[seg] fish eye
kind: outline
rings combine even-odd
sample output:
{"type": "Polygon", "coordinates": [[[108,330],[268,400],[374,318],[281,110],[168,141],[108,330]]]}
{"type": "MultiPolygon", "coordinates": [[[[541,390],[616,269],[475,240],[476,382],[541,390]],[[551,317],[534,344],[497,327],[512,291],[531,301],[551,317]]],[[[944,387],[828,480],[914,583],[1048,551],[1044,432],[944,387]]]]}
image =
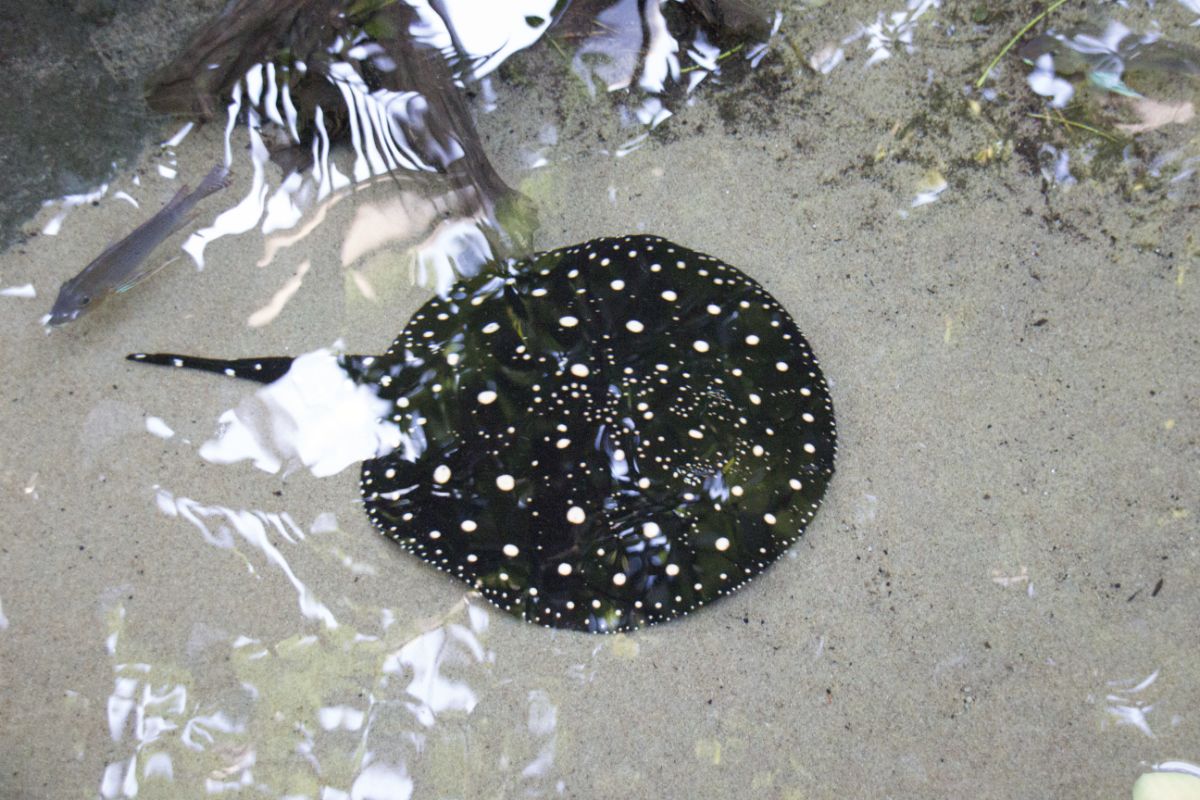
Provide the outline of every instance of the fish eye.
{"type": "Polygon", "coordinates": [[[84,296],[80,298],[79,303],[82,306],[87,306],[91,302],[91,298],[88,296],[84,296]]]}

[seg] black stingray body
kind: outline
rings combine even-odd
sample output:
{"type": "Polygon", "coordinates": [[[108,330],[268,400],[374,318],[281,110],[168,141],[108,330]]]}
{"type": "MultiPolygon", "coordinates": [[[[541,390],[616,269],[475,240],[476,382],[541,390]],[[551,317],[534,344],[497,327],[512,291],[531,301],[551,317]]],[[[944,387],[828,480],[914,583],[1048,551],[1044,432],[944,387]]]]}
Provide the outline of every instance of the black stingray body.
{"type": "MultiPolygon", "coordinates": [[[[361,488],[368,515],[376,527],[407,550],[476,589],[499,608],[537,624],[597,632],[626,630],[679,617],[738,588],[766,568],[800,537],[816,510],[835,467],[836,433],[831,401],[816,359],[789,315],[760,285],[730,265],[653,236],[633,236],[593,241],[531,257],[456,285],[419,309],[385,355],[342,357],[341,366],[389,403],[405,447],[363,463],[361,488]]],[[[286,373],[290,358],[225,361],[164,354],[134,354],[133,360],[214,371],[266,383],[286,373]]]]}

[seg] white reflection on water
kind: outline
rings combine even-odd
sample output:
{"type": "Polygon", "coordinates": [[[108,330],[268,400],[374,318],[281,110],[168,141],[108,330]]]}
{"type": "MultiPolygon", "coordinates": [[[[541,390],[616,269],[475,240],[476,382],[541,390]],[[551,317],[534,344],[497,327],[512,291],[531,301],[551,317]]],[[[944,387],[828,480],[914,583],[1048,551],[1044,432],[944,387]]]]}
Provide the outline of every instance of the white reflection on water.
{"type": "Polygon", "coordinates": [[[218,438],[202,445],[198,453],[209,462],[227,464],[250,459],[260,470],[275,473],[285,464],[301,464],[318,477],[331,476],[354,464],[392,452],[412,439],[386,418],[392,405],[378,397],[370,387],[357,384],[340,368],[332,351],[323,349],[299,356],[282,378],[261,388],[236,409],[227,410],[218,419],[223,428],[218,438]]]}
{"type": "MultiPolygon", "coordinates": [[[[221,506],[207,506],[189,498],[175,496],[167,490],[159,488],[156,495],[157,508],[170,517],[182,517],[199,530],[207,543],[223,549],[235,549],[234,532],[247,544],[263,553],[269,561],[282,571],[297,592],[300,611],[306,618],[321,622],[327,628],[337,628],[338,624],[332,613],[296,575],[281,552],[271,542],[267,529],[293,544],[304,538],[304,533],[286,513],[276,514],[259,511],[236,510],[221,506]],[[212,517],[218,520],[214,531],[207,522],[212,517]]],[[[255,568],[247,561],[247,568],[253,575],[255,568]]]]}
{"type": "Polygon", "coordinates": [[[1106,695],[1107,712],[1115,718],[1118,726],[1128,725],[1134,727],[1148,737],[1155,738],[1146,716],[1155,710],[1156,704],[1147,702],[1145,698],[1132,697],[1143,692],[1155,683],[1159,676],[1160,670],[1156,669],[1148,676],[1140,681],[1125,680],[1109,681],[1108,685],[1113,691],[1106,695]]]}
{"type": "Polygon", "coordinates": [[[35,287],[30,283],[10,287],[0,290],[0,296],[15,297],[29,299],[37,297],[35,287]]]}
{"type": "Polygon", "coordinates": [[[1034,68],[1026,79],[1032,91],[1040,96],[1051,98],[1049,104],[1052,108],[1064,108],[1074,95],[1074,87],[1070,82],[1058,76],[1055,70],[1053,56],[1049,53],[1045,53],[1038,57],[1034,68]]]}
{"type": "Polygon", "coordinates": [[[164,439],[168,439],[173,437],[175,433],[160,417],[154,416],[148,416],[145,421],[146,429],[149,433],[164,439]]]}
{"type": "Polygon", "coordinates": [[[353,800],[408,800],[413,791],[413,782],[408,776],[403,764],[392,766],[379,762],[368,764],[356,777],[348,794],[327,788],[321,795],[322,800],[339,800],[344,797],[353,800]]]}
{"type": "Polygon", "coordinates": [[[87,193],[69,194],[57,199],[44,201],[43,208],[58,206],[58,210],[42,228],[42,235],[54,236],[58,234],[65,219],[75,208],[97,202],[108,193],[109,183],[103,183],[97,188],[87,193]]]}
{"type": "Polygon", "coordinates": [[[466,646],[474,661],[484,661],[485,654],[480,644],[468,629],[460,625],[449,625],[421,634],[385,659],[382,668],[384,675],[412,675],[406,691],[416,702],[407,702],[406,706],[423,726],[431,727],[439,714],[454,710],[470,713],[476,706],[477,696],[466,683],[453,681],[440,673],[444,662],[463,663],[465,655],[461,648],[447,646],[459,642],[466,646]]]}
{"type": "Polygon", "coordinates": [[[1159,771],[1182,772],[1200,778],[1200,765],[1184,761],[1166,761],[1152,765],[1152,768],[1159,771]]]}
{"type": "Polygon", "coordinates": [[[436,4],[446,14],[445,20],[427,0],[413,0],[409,3],[420,14],[421,24],[412,32],[417,38],[446,53],[453,53],[457,46],[467,56],[473,78],[482,78],[497,68],[512,54],[536,42],[548,28],[556,0],[512,0],[500,4],[492,0],[444,0],[436,4]]]}
{"type": "Polygon", "coordinates": [[[861,26],[858,31],[842,41],[844,45],[865,37],[867,50],[870,54],[864,66],[869,67],[891,57],[898,48],[902,48],[911,55],[915,50],[914,37],[919,19],[930,10],[941,7],[941,0],[907,0],[905,8],[891,13],[879,12],[875,22],[861,26]]]}
{"type": "Polygon", "coordinates": [[[524,777],[541,776],[548,772],[554,761],[556,741],[553,735],[557,727],[557,708],[552,702],[548,693],[542,690],[534,690],[528,694],[528,728],[531,734],[544,740],[541,752],[521,771],[524,777]]]}
{"type": "Polygon", "coordinates": [[[146,644],[130,641],[121,604],[109,613],[114,683],[104,714],[115,746],[101,777],[99,795],[107,800],[168,790],[180,796],[233,792],[311,800],[330,798],[406,798],[420,792],[424,778],[446,784],[445,765],[453,763],[456,777],[474,785],[486,781],[499,796],[544,796],[564,787],[554,775],[558,710],[547,690],[528,691],[524,718],[500,723],[511,731],[498,750],[462,749],[488,696],[496,696],[495,655],[485,644],[489,619],[485,609],[459,601],[425,631],[397,623],[391,609],[356,609],[368,629],[356,632],[349,626],[267,642],[239,633],[223,633],[206,643],[207,658],[220,660],[232,672],[228,678],[196,679],[188,665],[173,663],[165,653],[151,662],[127,658],[146,644]]]}

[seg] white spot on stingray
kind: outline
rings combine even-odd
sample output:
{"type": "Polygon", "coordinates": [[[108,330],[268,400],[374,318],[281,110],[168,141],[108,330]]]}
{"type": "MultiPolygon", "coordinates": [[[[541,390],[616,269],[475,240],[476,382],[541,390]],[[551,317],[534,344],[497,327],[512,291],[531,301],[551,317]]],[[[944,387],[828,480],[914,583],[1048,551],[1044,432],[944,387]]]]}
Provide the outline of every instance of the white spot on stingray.
{"type": "Polygon", "coordinates": [[[573,569],[572,565],[566,562],[563,562],[558,565],[557,570],[558,574],[562,576],[568,576],[572,573],[573,569]]]}
{"type": "Polygon", "coordinates": [[[718,315],[722,312],[719,306],[715,304],[709,304],[706,308],[709,314],[714,315],[718,315]]]}
{"type": "Polygon", "coordinates": [[[676,564],[672,563],[666,566],[665,571],[667,575],[673,577],[678,575],[680,571],[680,567],[676,564]]]}
{"type": "Polygon", "coordinates": [[[488,322],[482,329],[483,333],[488,334],[494,333],[499,330],[499,324],[495,322],[488,322]]]}
{"type": "Polygon", "coordinates": [[[748,396],[751,403],[755,405],[761,404],[761,398],[758,394],[754,393],[750,393],[748,396]]]}
{"type": "Polygon", "coordinates": [[[777,518],[771,513],[768,512],[763,514],[763,520],[769,525],[773,525],[777,522],[777,518]]]}
{"type": "Polygon", "coordinates": [[[662,292],[661,297],[665,300],[669,302],[674,302],[678,297],[677,293],[669,289],[662,292]]]}
{"type": "Polygon", "coordinates": [[[781,361],[775,363],[776,369],[781,372],[786,372],[788,369],[788,363],[781,361]]]}
{"type": "Polygon", "coordinates": [[[519,548],[511,543],[505,545],[502,549],[505,556],[510,557],[516,557],[519,553],[519,548]]]}
{"type": "Polygon", "coordinates": [[[575,316],[568,315],[559,318],[559,324],[568,328],[575,327],[579,321],[575,316]]]}
{"type": "Polygon", "coordinates": [[[643,535],[647,538],[654,538],[661,534],[661,529],[659,525],[654,522],[648,522],[643,525],[642,530],[643,535]]]}
{"type": "Polygon", "coordinates": [[[802,446],[805,452],[811,454],[815,453],[816,447],[810,443],[806,443],[802,446]]]}
{"type": "Polygon", "coordinates": [[[472,520],[467,519],[463,521],[460,526],[463,531],[469,533],[473,532],[478,529],[477,523],[472,520]]]}
{"type": "Polygon", "coordinates": [[[730,546],[730,542],[728,538],[724,537],[719,537],[715,542],[714,547],[719,551],[726,551],[730,546]]]}
{"type": "Polygon", "coordinates": [[[515,480],[512,475],[502,474],[496,477],[496,484],[499,489],[506,492],[515,489],[515,480]]]}
{"type": "Polygon", "coordinates": [[[702,340],[697,340],[693,343],[693,347],[697,352],[704,353],[709,351],[709,345],[706,341],[702,340]]]}
{"type": "Polygon", "coordinates": [[[459,353],[451,352],[452,353],[447,353],[446,358],[448,365],[453,366],[457,365],[460,359],[459,353]]]}
{"type": "Polygon", "coordinates": [[[589,374],[589,370],[587,366],[580,363],[576,363],[571,366],[570,369],[571,374],[577,377],[583,378],[589,374]]]}
{"type": "Polygon", "coordinates": [[[611,288],[615,291],[619,291],[623,290],[625,286],[625,282],[619,279],[615,279],[610,284],[611,288]]]}
{"type": "Polygon", "coordinates": [[[444,484],[450,480],[452,474],[450,468],[443,464],[435,468],[433,475],[433,480],[439,484],[444,484]]]}
{"type": "Polygon", "coordinates": [[[625,574],[621,572],[616,572],[612,577],[612,581],[614,585],[619,586],[623,586],[626,582],[627,579],[625,574]]]}
{"type": "Polygon", "coordinates": [[[689,436],[694,439],[703,439],[703,433],[696,429],[691,429],[687,432],[689,436]]]}
{"type": "Polygon", "coordinates": [[[586,518],[586,514],[582,508],[578,506],[572,506],[568,511],[566,517],[568,521],[573,524],[580,524],[584,522],[586,518]]]}
{"type": "Polygon", "coordinates": [[[494,402],[498,396],[496,392],[491,390],[484,390],[478,394],[477,398],[479,403],[484,405],[488,405],[494,402]]]}
{"type": "Polygon", "coordinates": [[[631,333],[640,333],[644,331],[644,326],[639,320],[628,320],[625,326],[631,333]]]}
{"type": "Polygon", "coordinates": [[[797,479],[793,478],[789,480],[789,485],[793,490],[798,491],[802,489],[802,483],[797,479]]]}
{"type": "Polygon", "coordinates": [[[738,485],[731,486],[731,494],[736,497],[740,497],[744,495],[744,490],[742,486],[738,485]]]}
{"type": "Polygon", "coordinates": [[[745,343],[752,346],[759,344],[760,339],[757,335],[751,334],[745,337],[745,343]]]}

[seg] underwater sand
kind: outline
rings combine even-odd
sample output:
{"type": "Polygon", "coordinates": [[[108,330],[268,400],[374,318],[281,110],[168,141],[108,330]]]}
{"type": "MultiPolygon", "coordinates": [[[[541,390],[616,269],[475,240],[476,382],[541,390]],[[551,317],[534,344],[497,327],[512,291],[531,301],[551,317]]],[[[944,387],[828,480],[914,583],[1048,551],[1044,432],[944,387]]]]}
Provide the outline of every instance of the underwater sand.
{"type": "MultiPolygon", "coordinates": [[[[537,628],[501,614],[377,534],[361,511],[355,467],[328,479],[206,463],[196,453],[223,413],[254,393],[251,384],[128,364],[126,352],[162,350],[230,357],[303,353],[342,339],[348,352],[381,352],[430,293],[413,285],[399,255],[377,252],[362,268],[379,291],[368,301],[340,265],[341,234],[353,212],[347,201],[309,238],[261,268],[262,236],[227,237],[209,246],[202,273],[183,260],[73,326],[47,334],[38,324],[62,282],[163,202],[179,184],[156,176],[157,151],[142,156],[141,210],[113,198],[71,213],[58,236],[31,236],[0,255],[0,288],[33,282],[37,298],[0,297],[0,503],[0,797],[198,797],[239,788],[245,796],[370,797],[432,797],[1122,797],[1152,763],[1200,760],[1200,659],[1196,659],[1200,558],[1200,270],[1194,238],[1197,179],[1132,191],[1120,172],[1055,186],[1019,151],[981,166],[972,156],[1010,132],[1003,124],[1039,104],[1016,80],[977,118],[960,92],[1017,24],[986,36],[918,27],[917,50],[864,70],[862,41],[844,46],[856,58],[823,77],[802,70],[781,44],[761,70],[733,86],[705,86],[639,149],[620,159],[599,152],[622,140],[608,97],[584,108],[563,100],[568,79],[499,83],[499,110],[478,122],[499,173],[537,202],[543,250],[604,235],[649,231],[738,266],[786,306],[821,360],[840,422],[838,471],[817,517],[791,553],[737,594],[682,620],[629,635],[595,636],[537,628]],[[302,286],[271,325],[246,324],[307,259],[302,286]],[[525,169],[521,155],[548,121],[560,131],[545,168],[525,169]],[[950,183],[934,203],[911,206],[934,169],[950,183]],[[163,509],[191,508],[182,497],[210,509],[200,527],[163,509]],[[160,417],[175,436],[148,433],[147,417],[160,417]]],[[[874,19],[877,3],[791,13],[783,24],[806,56],[874,19]]],[[[194,181],[221,155],[220,132],[210,125],[177,147],[182,177],[194,181]]],[[[231,189],[230,205],[250,184],[244,160],[231,189]]],[[[1196,135],[1153,133],[1150,148],[1196,135]]]]}

